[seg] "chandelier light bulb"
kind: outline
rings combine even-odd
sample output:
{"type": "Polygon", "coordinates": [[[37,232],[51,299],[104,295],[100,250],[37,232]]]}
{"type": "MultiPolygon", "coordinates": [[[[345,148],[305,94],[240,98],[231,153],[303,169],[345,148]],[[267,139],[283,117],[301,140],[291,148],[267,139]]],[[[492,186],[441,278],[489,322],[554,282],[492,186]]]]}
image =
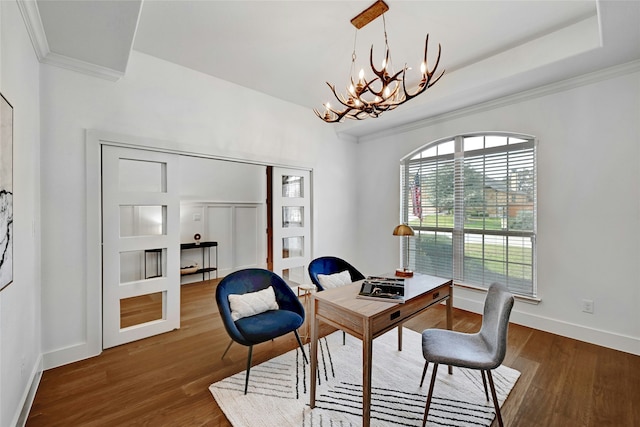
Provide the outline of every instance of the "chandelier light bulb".
{"type": "Polygon", "coordinates": [[[359,78],[360,82],[364,81],[364,69],[361,69],[359,73],[359,78]]]}
{"type": "Polygon", "coordinates": [[[426,73],[427,67],[426,62],[423,61],[421,64],[420,69],[421,73],[424,75],[426,73]]]}

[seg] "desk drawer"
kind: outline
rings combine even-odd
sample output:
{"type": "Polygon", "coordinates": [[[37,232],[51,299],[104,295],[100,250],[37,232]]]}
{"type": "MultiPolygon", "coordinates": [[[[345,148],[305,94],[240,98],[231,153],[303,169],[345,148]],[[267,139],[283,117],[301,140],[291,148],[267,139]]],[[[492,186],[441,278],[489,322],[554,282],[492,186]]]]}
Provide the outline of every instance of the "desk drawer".
{"type": "Polygon", "coordinates": [[[337,309],[331,305],[323,304],[318,304],[316,307],[316,316],[322,321],[332,325],[337,328],[344,330],[361,337],[363,333],[363,318],[354,313],[345,310],[337,309]]]}
{"type": "Polygon", "coordinates": [[[372,328],[374,335],[380,332],[390,329],[394,326],[412,317],[425,309],[446,299],[450,294],[450,286],[444,286],[440,288],[426,293],[414,298],[403,304],[397,304],[393,309],[384,312],[372,319],[372,328]]]}

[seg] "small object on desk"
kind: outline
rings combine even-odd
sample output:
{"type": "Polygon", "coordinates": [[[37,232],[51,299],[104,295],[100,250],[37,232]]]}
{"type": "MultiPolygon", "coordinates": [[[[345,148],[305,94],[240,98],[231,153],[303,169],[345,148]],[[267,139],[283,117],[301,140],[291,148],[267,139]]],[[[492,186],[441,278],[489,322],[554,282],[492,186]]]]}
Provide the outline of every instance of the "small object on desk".
{"type": "Polygon", "coordinates": [[[389,277],[381,276],[368,276],[365,280],[372,281],[383,281],[397,283],[405,285],[404,284],[404,278],[389,277]]]}
{"type": "Polygon", "coordinates": [[[396,276],[401,277],[413,277],[413,271],[407,269],[401,268],[397,269],[396,268],[395,274],[396,276]]]}
{"type": "Polygon", "coordinates": [[[194,234],[194,236],[195,244],[198,245],[200,244],[201,235],[198,233],[194,234]]]}
{"type": "Polygon", "coordinates": [[[382,278],[378,278],[374,279],[367,279],[362,283],[360,291],[356,298],[367,299],[400,303],[405,303],[404,292],[404,281],[401,279],[390,278],[392,279],[382,278]]]}
{"type": "Polygon", "coordinates": [[[400,224],[394,228],[393,233],[394,236],[402,236],[406,237],[406,253],[405,264],[402,268],[396,269],[395,275],[399,277],[413,277],[413,272],[407,268],[409,263],[409,237],[413,236],[415,235],[414,231],[410,225],[406,224],[400,224]]]}

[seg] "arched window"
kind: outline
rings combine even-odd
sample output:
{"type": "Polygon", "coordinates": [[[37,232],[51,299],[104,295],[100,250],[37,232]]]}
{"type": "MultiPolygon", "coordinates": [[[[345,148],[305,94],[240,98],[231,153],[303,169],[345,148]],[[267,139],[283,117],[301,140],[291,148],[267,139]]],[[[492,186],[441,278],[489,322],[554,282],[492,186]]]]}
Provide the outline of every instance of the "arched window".
{"type": "Polygon", "coordinates": [[[401,209],[402,221],[412,226],[415,231],[415,238],[404,240],[403,254],[409,254],[410,268],[417,272],[444,277],[452,277],[456,283],[487,287],[493,282],[505,283],[513,293],[530,296],[536,296],[535,275],[536,196],[536,140],[531,136],[497,132],[460,135],[430,143],[404,158],[401,164],[401,178],[402,186],[401,209]]]}

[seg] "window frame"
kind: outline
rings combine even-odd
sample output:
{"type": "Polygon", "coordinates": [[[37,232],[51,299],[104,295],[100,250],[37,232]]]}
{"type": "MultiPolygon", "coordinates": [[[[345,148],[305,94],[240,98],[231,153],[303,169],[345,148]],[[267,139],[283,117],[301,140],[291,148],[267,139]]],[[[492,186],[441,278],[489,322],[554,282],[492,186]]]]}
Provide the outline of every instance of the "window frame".
{"type": "MultiPolygon", "coordinates": [[[[505,274],[509,277],[509,266],[517,264],[513,255],[514,262],[509,260],[509,238],[522,238],[522,247],[529,246],[525,239],[530,238],[531,258],[529,263],[522,263],[523,271],[530,266],[531,272],[530,286],[513,288],[514,293],[525,298],[537,299],[537,263],[536,259],[537,213],[537,156],[538,140],[533,136],[519,133],[487,131],[461,134],[440,139],[427,143],[402,158],[400,162],[400,221],[408,224],[410,211],[415,215],[413,204],[416,196],[412,192],[415,188],[412,183],[412,177],[417,174],[414,166],[418,163],[420,182],[424,179],[421,166],[436,167],[447,167],[447,161],[453,165],[453,200],[452,204],[453,224],[439,225],[439,205],[431,207],[436,210],[436,226],[423,224],[421,216],[419,227],[412,223],[416,236],[431,235],[437,240],[437,235],[450,234],[451,246],[451,274],[455,284],[473,288],[487,289],[490,284],[483,276],[483,283],[474,282],[465,277],[465,261],[469,261],[465,255],[465,241],[469,235],[481,235],[483,248],[486,244],[484,236],[502,236],[505,240],[504,246],[506,255],[504,255],[505,274]],[[488,155],[496,154],[508,156],[503,161],[507,166],[511,155],[520,151],[526,154],[526,150],[530,150],[530,164],[533,177],[528,178],[532,186],[531,194],[532,230],[515,230],[508,224],[501,229],[494,230],[486,228],[485,220],[482,228],[465,228],[464,176],[465,172],[465,159],[481,158],[485,163],[488,155]],[[465,138],[483,137],[482,148],[464,151],[465,138]],[[516,140],[514,143],[487,147],[487,139],[492,136],[516,140]],[[453,154],[449,145],[443,154],[439,154],[439,146],[453,142],[453,154]],[[427,157],[422,156],[428,151],[434,154],[427,157]]],[[[401,239],[401,255],[404,265],[408,264],[407,256],[411,253],[412,263],[419,272],[421,262],[424,266],[428,261],[417,259],[417,248],[414,239],[401,239]]],[[[487,217],[486,191],[482,194],[483,219],[487,217]]],[[[507,208],[516,192],[510,194],[508,188],[504,195],[507,208]]],[[[481,261],[483,265],[489,260],[483,251],[481,261]]],[[[426,205],[421,199],[420,217],[426,205]]],[[[424,192],[424,184],[419,182],[420,193],[424,192]]],[[[436,271],[426,273],[438,275],[436,271]]],[[[487,177],[483,174],[483,181],[487,177]]],[[[506,220],[510,218],[507,213],[506,220]]],[[[506,172],[507,178],[510,172],[506,172]]]]}

